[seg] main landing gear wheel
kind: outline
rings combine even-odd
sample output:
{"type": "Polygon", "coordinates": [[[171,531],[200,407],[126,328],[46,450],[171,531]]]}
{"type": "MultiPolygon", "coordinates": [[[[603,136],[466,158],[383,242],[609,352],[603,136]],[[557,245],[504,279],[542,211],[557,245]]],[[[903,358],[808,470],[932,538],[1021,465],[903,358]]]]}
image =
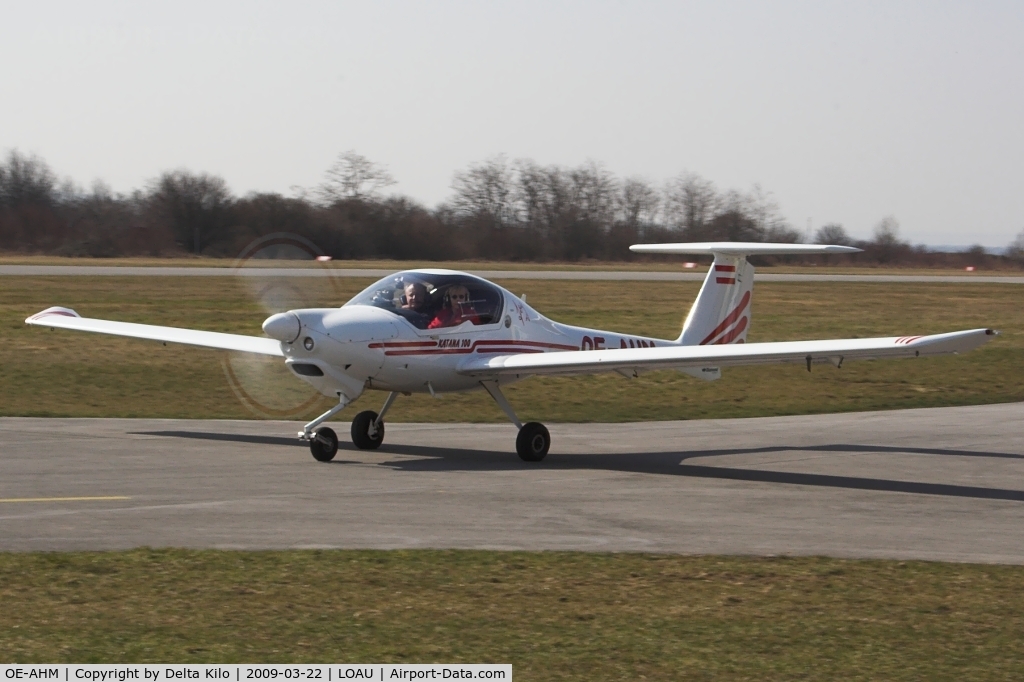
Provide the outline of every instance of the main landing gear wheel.
{"type": "Polygon", "coordinates": [[[519,431],[516,442],[517,452],[521,459],[528,462],[538,462],[544,459],[549,449],[551,440],[549,432],[543,424],[536,422],[530,422],[523,425],[519,431]]]}
{"type": "Polygon", "coordinates": [[[357,414],[352,423],[351,430],[352,441],[357,448],[365,450],[377,449],[384,440],[384,422],[374,425],[379,415],[375,412],[367,410],[357,414]]]}
{"type": "Polygon", "coordinates": [[[338,438],[335,432],[330,428],[324,427],[315,431],[310,441],[310,449],[313,456],[317,461],[324,462],[328,462],[332,460],[338,451],[338,438]]]}

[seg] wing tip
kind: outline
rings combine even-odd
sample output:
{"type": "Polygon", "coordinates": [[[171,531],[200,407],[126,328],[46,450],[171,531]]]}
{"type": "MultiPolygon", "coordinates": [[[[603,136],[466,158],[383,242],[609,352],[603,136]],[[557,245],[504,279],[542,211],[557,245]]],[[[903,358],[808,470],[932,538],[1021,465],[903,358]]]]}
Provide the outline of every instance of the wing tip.
{"type": "Polygon", "coordinates": [[[36,323],[46,316],[58,316],[78,318],[82,317],[77,312],[72,309],[58,306],[53,306],[28,317],[25,321],[26,324],[31,324],[36,323]]]}

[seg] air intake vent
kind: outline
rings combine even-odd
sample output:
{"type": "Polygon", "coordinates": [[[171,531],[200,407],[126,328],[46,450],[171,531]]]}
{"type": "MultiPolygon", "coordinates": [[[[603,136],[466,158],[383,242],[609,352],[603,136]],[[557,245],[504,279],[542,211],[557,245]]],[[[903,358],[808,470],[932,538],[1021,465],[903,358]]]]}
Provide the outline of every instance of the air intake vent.
{"type": "Polygon", "coordinates": [[[293,363],[291,366],[292,370],[297,374],[304,376],[322,376],[325,374],[320,367],[316,365],[307,363],[293,363]]]}

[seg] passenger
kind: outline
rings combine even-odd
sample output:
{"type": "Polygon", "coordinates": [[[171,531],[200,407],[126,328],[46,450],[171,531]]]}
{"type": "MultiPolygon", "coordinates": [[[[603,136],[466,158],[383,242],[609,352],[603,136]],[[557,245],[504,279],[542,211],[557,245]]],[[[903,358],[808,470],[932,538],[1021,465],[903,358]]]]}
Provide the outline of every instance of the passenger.
{"type": "Polygon", "coordinates": [[[430,329],[457,326],[468,320],[474,324],[480,324],[480,316],[470,302],[468,289],[464,285],[456,284],[449,288],[445,296],[444,305],[427,327],[430,329]]]}

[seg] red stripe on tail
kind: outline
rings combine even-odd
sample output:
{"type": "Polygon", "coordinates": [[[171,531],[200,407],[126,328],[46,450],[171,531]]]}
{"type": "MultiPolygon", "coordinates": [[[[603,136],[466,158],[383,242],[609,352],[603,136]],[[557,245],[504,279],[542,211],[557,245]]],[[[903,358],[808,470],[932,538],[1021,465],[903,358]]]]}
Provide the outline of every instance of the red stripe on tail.
{"type": "Polygon", "coordinates": [[[731,326],[742,314],[749,302],[751,295],[750,290],[744,293],[738,306],[703,340],[701,341],[700,345],[705,345],[731,326]]]}
{"type": "Polygon", "coordinates": [[[730,343],[743,333],[747,325],[748,319],[747,317],[742,317],[737,325],[730,331],[715,341],[713,345],[727,344],[730,343]]]}

